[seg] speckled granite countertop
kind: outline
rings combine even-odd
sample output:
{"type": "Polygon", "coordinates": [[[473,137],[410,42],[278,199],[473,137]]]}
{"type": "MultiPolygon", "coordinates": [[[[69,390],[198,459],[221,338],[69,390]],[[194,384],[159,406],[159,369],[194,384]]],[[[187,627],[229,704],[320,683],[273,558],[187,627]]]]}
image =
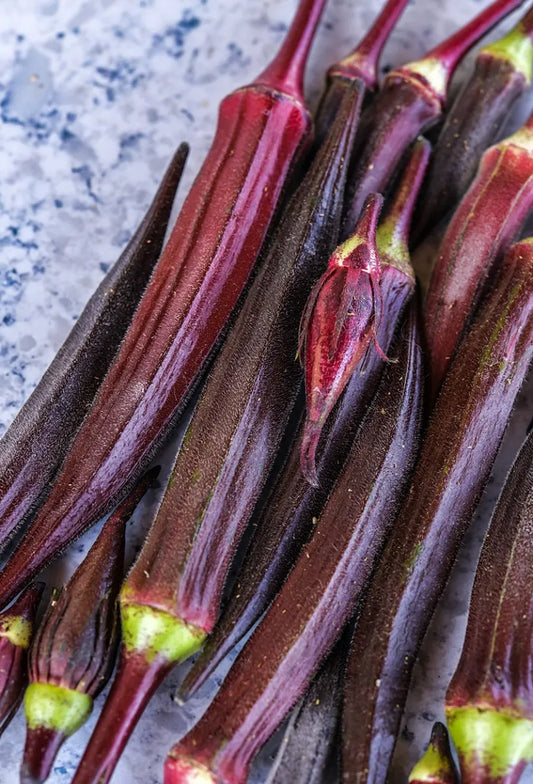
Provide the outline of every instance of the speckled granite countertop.
{"type": "MultiPolygon", "coordinates": [[[[193,146],[177,202],[182,199],[207,150],[214,131],[218,102],[226,93],[253,78],[273,55],[296,5],[296,0],[51,0],[3,0],[0,16],[0,176],[0,434],[4,431],[46,367],[96,285],[134,231],[178,142],[186,138],[193,146]]],[[[502,477],[531,418],[532,384],[522,393],[517,412],[479,518],[469,538],[422,655],[397,762],[404,765],[427,740],[460,645],[465,622],[472,567],[502,477]]],[[[188,665],[183,665],[164,683],[138,726],[113,779],[116,784],[150,784],[162,781],[162,762],[169,747],[204,708],[215,683],[182,708],[173,703],[172,696],[188,665]]],[[[408,7],[384,55],[383,66],[398,65],[416,57],[480,10],[477,0],[416,0],[408,7]]],[[[312,53],[307,82],[309,100],[314,106],[326,66],[350,49],[369,24],[381,3],[376,0],[330,0],[312,53]]],[[[0,784],[17,782],[24,732],[21,712],[0,740],[0,784]]],[[[104,698],[98,698],[94,717],[60,750],[50,783],[69,783],[104,698]]],[[[49,573],[51,584],[63,581],[88,550],[96,531],[81,538],[49,573]]],[[[154,490],[144,502],[129,529],[128,556],[131,562],[159,495],[154,490]]],[[[263,782],[274,742],[255,768],[255,781],[263,782]]],[[[518,111],[523,117],[530,105],[525,101],[518,111]]]]}

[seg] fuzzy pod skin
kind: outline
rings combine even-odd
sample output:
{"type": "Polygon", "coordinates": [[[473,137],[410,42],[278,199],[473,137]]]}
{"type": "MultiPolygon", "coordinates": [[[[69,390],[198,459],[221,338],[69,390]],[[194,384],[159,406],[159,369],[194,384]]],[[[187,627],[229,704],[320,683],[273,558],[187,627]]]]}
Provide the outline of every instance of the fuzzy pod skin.
{"type": "MultiPolygon", "coordinates": [[[[326,424],[319,444],[317,462],[318,488],[309,484],[299,469],[302,433],[294,443],[281,476],[256,526],[254,537],[222,614],[198,658],[180,687],[180,695],[187,697],[203,683],[233,646],[246,634],[266,609],[284,582],[326,501],[350,450],[356,431],[376,390],[383,367],[383,360],[377,352],[369,352],[353,374],[337,406],[326,424]]],[[[378,229],[377,240],[382,269],[383,318],[376,334],[383,350],[388,351],[396,329],[413,294],[415,283],[407,244],[411,217],[430,154],[430,144],[421,138],[415,146],[397,189],[395,196],[378,229]]]]}
{"type": "Polygon", "coordinates": [[[119,350],[74,441],[49,496],[26,535],[0,576],[0,606],[7,602],[28,580],[75,538],[109,511],[137,480],[184,407],[244,288],[293,168],[311,141],[312,123],[302,97],[303,72],[308,52],[326,0],[301,0],[296,15],[278,55],[254,83],[236,91],[222,101],[216,135],[208,155],[190,191],[119,350]]]}
{"type": "Polygon", "coordinates": [[[113,668],[119,633],[117,599],[123,576],[124,561],[125,527],[139,502],[158,473],[157,469],[147,473],[128,497],[108,520],[86,557],[63,589],[55,594],[37,631],[30,651],[29,664],[30,683],[24,697],[27,732],[21,771],[21,784],[34,784],[45,781],[49,774],[57,752],[64,741],[84,723],[92,711],[93,700],[105,686],[113,668]]]}
{"type": "Polygon", "coordinates": [[[533,61],[533,12],[531,8],[522,20],[500,40],[483,48],[477,56],[473,74],[465,83],[446,117],[443,127],[436,142],[418,215],[414,224],[415,243],[420,242],[458,203],[474,178],[481,156],[488,146],[494,142],[512,106],[530,84],[533,61]]]}
{"type": "Polygon", "coordinates": [[[77,431],[92,402],[114,356],[118,349],[160,254],[174,199],[188,153],[188,145],[182,144],[174,155],[151,205],[130,242],[116,263],[106,275],[91,298],[43,377],[3,437],[0,442],[0,547],[4,546],[14,529],[41,505],[77,431]]]}
{"type": "Polygon", "coordinates": [[[177,457],[166,492],[146,542],[121,592],[122,626],[127,645],[122,651],[119,675],[80,766],[76,784],[100,781],[94,771],[103,771],[109,777],[141,711],[169,670],[199,647],[218,619],[224,586],[238,544],[272,470],[272,465],[283,441],[302,386],[302,372],[296,359],[300,314],[310,290],[338,239],[346,175],[364,88],[360,82],[347,91],[334,126],[301,185],[292,198],[271,241],[240,312],[212,368],[177,457]],[[184,631],[183,643],[153,657],[147,655],[143,617],[166,619],[169,630],[184,631]],[[139,683],[139,673],[144,669],[145,677],[139,683]]]}
{"type": "Polygon", "coordinates": [[[408,784],[460,784],[460,778],[452,754],[448,733],[445,726],[440,722],[436,722],[433,727],[428,747],[409,775],[408,784]]]}
{"type": "Polygon", "coordinates": [[[342,701],[342,684],[349,644],[350,635],[346,630],[320,669],[300,703],[294,710],[287,724],[279,750],[265,784],[323,784],[327,772],[331,775],[331,767],[338,767],[336,736],[339,724],[342,701]]]}
{"type": "Polygon", "coordinates": [[[346,196],[346,209],[341,238],[347,238],[353,231],[366,198],[371,193],[384,193],[403,155],[418,134],[432,125],[440,118],[445,104],[449,82],[459,62],[473,45],[505,16],[520,6],[523,0],[496,0],[469,23],[442,43],[433,49],[420,60],[403,66],[388,73],[376,98],[363,114],[352,160],[353,164],[346,196]]]}
{"type": "Polygon", "coordinates": [[[200,721],[169,753],[165,767],[165,784],[190,784],[200,768],[206,783],[244,784],[252,759],[308,687],[312,677],[341,634],[343,627],[351,615],[396,513],[415,458],[421,410],[422,370],[415,313],[412,308],[409,321],[409,338],[401,345],[399,362],[387,368],[377,394],[362,424],[345,466],[314,530],[313,536],[302,552],[281,590],[235,663],[211,705],[200,721]]]}
{"type": "Polygon", "coordinates": [[[362,775],[371,784],[385,782],[406,698],[414,662],[435,607],[447,581],[459,547],[487,481],[517,394],[533,356],[533,242],[527,241],[514,246],[503,263],[500,276],[457,353],[431,417],[409,491],[377,570],[373,574],[354,634],[346,678],[343,719],[343,784],[359,783],[362,775]]]}
{"type": "Polygon", "coordinates": [[[529,434],[509,474],[491,522],[481,553],[471,597],[467,629],[461,657],[445,699],[447,720],[459,757],[462,781],[466,784],[494,783],[517,784],[525,767],[533,758],[533,602],[530,594],[533,581],[533,434],[529,434]]]}
{"type": "Polygon", "coordinates": [[[36,583],[28,588],[9,609],[0,615],[0,735],[2,734],[17,711],[22,699],[28,680],[27,664],[28,652],[32,637],[35,617],[44,587],[44,583],[36,583]]]}
{"type": "Polygon", "coordinates": [[[516,237],[533,206],[533,114],[526,124],[514,134],[486,151],[482,158],[477,176],[456,210],[442,241],[436,263],[430,281],[424,309],[426,339],[430,362],[432,399],[437,394],[455,351],[473,316],[481,295],[497,264],[516,237]]]}
{"type": "Polygon", "coordinates": [[[345,91],[349,89],[355,80],[361,80],[369,91],[375,91],[378,86],[378,69],[381,53],[406,5],[408,0],[387,0],[384,6],[370,29],[354,50],[348,55],[328,69],[325,88],[321,97],[315,120],[315,145],[320,145],[325,138],[334,120],[342,101],[345,91]]]}

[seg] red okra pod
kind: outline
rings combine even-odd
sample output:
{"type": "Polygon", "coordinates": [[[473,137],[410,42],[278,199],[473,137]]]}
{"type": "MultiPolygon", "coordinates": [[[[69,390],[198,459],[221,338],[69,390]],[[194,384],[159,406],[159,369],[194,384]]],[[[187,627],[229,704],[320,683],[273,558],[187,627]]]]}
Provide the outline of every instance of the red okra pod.
{"type": "Polygon", "coordinates": [[[353,231],[366,198],[371,192],[384,193],[403,155],[416,136],[436,122],[441,116],[446,99],[449,82],[460,60],[477,41],[506,15],[521,5],[523,0],[497,0],[464,27],[428,53],[422,59],[389,72],[378,95],[363,115],[353,158],[353,169],[347,190],[346,209],[342,238],[348,237],[353,231]]]}
{"type": "Polygon", "coordinates": [[[0,615],[0,734],[2,734],[15,714],[21,702],[28,679],[28,668],[27,664],[28,652],[32,637],[35,617],[44,587],[44,583],[36,583],[26,590],[9,609],[0,615]]]}
{"type": "Polygon", "coordinates": [[[461,199],[474,177],[481,157],[486,148],[493,143],[512,106],[530,84],[533,58],[533,9],[530,9],[515,27],[502,38],[482,49],[477,56],[473,74],[465,83],[448,113],[435,146],[424,189],[424,194],[414,226],[414,235],[417,242],[422,240],[427,232],[432,230],[461,199]]]}
{"type": "Polygon", "coordinates": [[[368,90],[374,91],[378,85],[378,68],[380,56],[385,45],[408,0],[387,0],[384,6],[370,29],[352,52],[328,69],[325,88],[321,97],[315,120],[315,145],[320,144],[326,136],[340,106],[344,92],[356,80],[362,80],[368,90]]]}
{"type": "Polygon", "coordinates": [[[203,776],[206,783],[244,784],[252,759],[309,685],[311,678],[338,638],[351,615],[395,516],[415,458],[421,409],[422,370],[415,310],[411,310],[409,321],[409,337],[401,344],[398,364],[388,366],[376,396],[362,424],[342,472],[315,528],[313,536],[302,552],[281,590],[235,663],[210,707],[196,726],[170,751],[165,767],[165,784],[185,784],[203,776]]]}
{"type": "Polygon", "coordinates": [[[406,698],[414,661],[437,602],[445,586],[458,549],[486,483],[516,397],[533,356],[533,241],[516,244],[505,258],[499,278],[462,343],[432,413],[407,497],[378,566],[372,577],[355,630],[346,678],[343,720],[343,781],[347,784],[359,782],[363,771],[368,784],[380,784],[385,781],[406,698]]]}
{"type": "MultiPolygon", "coordinates": [[[[383,360],[377,352],[370,352],[355,370],[337,406],[325,426],[318,450],[317,469],[319,482],[317,487],[310,485],[299,470],[302,439],[301,434],[292,447],[284,470],[257,523],[254,537],[222,614],[199,657],[189,672],[179,692],[188,695],[206,679],[230,649],[245,635],[266,609],[282,585],[312,529],[312,522],[320,513],[350,450],[356,431],[376,390],[383,367],[383,360]]],[[[429,143],[421,139],[415,146],[390,207],[378,228],[377,241],[383,273],[382,280],[384,317],[379,326],[377,336],[381,346],[387,351],[405,308],[413,293],[415,283],[407,245],[411,217],[429,156],[429,143]]]]}
{"type": "Polygon", "coordinates": [[[468,622],[462,655],[446,695],[446,713],[451,735],[458,753],[463,784],[517,784],[526,765],[533,760],[533,604],[531,588],[533,584],[533,434],[524,443],[507,479],[494,514],[482,549],[470,602],[468,622]]]}
{"type": "Polygon", "coordinates": [[[0,442],[0,548],[4,545],[13,530],[44,501],[50,486],[122,340],[160,254],[174,199],[188,153],[188,146],[182,143],[174,156],[150,207],[130,242],[116,263],[106,275],[93,295],[41,380],[0,442]]]}
{"type": "Polygon", "coordinates": [[[526,124],[514,134],[486,151],[482,158],[477,176],[458,207],[442,241],[430,282],[425,305],[425,329],[430,362],[432,397],[436,396],[457,346],[474,314],[476,305],[496,265],[514,240],[533,205],[533,114],[526,124]]]}
{"type": "Polygon", "coordinates": [[[445,726],[441,722],[436,722],[433,727],[429,744],[426,750],[411,772],[407,784],[459,784],[460,780],[451,750],[448,733],[445,726]]]}
{"type": "Polygon", "coordinates": [[[123,588],[120,599],[124,639],[119,674],[76,777],[77,784],[100,781],[100,774],[109,777],[143,707],[170,669],[198,648],[213,628],[220,611],[224,586],[237,546],[268,479],[301,390],[302,372],[296,360],[300,314],[306,299],[338,237],[347,168],[358,119],[363,87],[360,82],[347,91],[332,130],[286,210],[267,250],[241,310],[211,370],[174,465],[166,493],[145,544],[123,588]],[[174,634],[174,646],[159,646],[157,637],[148,638],[145,620],[174,634]]]}
{"type": "Polygon", "coordinates": [[[135,482],[182,411],[239,298],[254,265],[281,196],[298,159],[310,141],[312,124],[301,94],[305,61],[326,0],[300,0],[299,9],[278,55],[255,82],[230,94],[221,104],[217,131],[211,149],[190,191],[119,350],[76,437],[49,496],[30,529],[0,576],[0,607],[37,572],[64,547],[110,510],[135,482]]]}
{"type": "Polygon", "coordinates": [[[94,699],[106,685],[113,667],[119,633],[117,598],[123,578],[125,534],[125,526],[159,469],[146,473],[133,491],[108,520],[86,557],[63,589],[53,595],[45,616],[38,629],[30,651],[30,683],[24,697],[27,732],[21,771],[21,784],[34,784],[45,781],[49,774],[56,755],[62,743],[83,724],[91,713],[94,699]]]}

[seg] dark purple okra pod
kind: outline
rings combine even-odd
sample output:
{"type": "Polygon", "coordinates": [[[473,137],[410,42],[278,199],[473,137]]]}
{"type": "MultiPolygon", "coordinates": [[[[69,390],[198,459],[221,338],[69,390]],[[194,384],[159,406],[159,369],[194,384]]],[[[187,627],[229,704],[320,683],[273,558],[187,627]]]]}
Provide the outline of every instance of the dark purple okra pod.
{"type": "Polygon", "coordinates": [[[44,587],[44,583],[36,583],[26,590],[15,602],[10,608],[0,615],[0,734],[2,734],[15,714],[21,702],[28,679],[27,665],[28,651],[32,639],[35,616],[44,587]]]}
{"type": "Polygon", "coordinates": [[[461,59],[477,41],[506,15],[519,6],[524,0],[497,0],[461,29],[428,53],[422,59],[389,72],[380,91],[373,102],[363,114],[353,157],[353,171],[350,175],[346,201],[346,213],[341,238],[347,238],[353,231],[365,201],[370,193],[384,193],[394,172],[406,150],[419,133],[436,122],[442,114],[450,80],[461,59]]]}
{"type": "Polygon", "coordinates": [[[451,735],[458,753],[462,784],[517,784],[526,765],[533,760],[533,601],[532,596],[533,574],[533,434],[529,434],[511,470],[494,514],[482,549],[471,598],[466,635],[460,660],[446,695],[446,715],[451,735]]]}
{"type": "Polygon", "coordinates": [[[116,263],[104,277],[44,375],[0,442],[0,548],[24,518],[37,510],[49,491],[50,486],[122,340],[160,254],[174,199],[188,153],[188,145],[182,144],[174,155],[151,205],[130,242],[116,263]]]}
{"type": "MultiPolygon", "coordinates": [[[[319,515],[350,450],[356,431],[377,387],[383,366],[383,359],[376,351],[368,353],[352,376],[336,408],[328,420],[319,443],[317,464],[318,488],[310,485],[300,471],[302,432],[294,443],[281,476],[256,526],[255,535],[223,612],[199,657],[189,672],[180,689],[181,695],[188,695],[202,684],[226,654],[249,630],[269,605],[284,581],[313,526],[312,520],[319,515]]],[[[377,243],[382,267],[383,317],[376,336],[384,350],[388,350],[407,303],[413,294],[415,282],[410,263],[407,243],[412,213],[424,174],[429,154],[429,144],[421,139],[415,147],[400,182],[394,198],[377,231],[377,243]]]]}
{"type": "Polygon", "coordinates": [[[499,277],[458,351],[431,416],[408,495],[368,589],[355,630],[346,679],[343,720],[343,781],[347,784],[359,782],[363,770],[369,784],[380,784],[385,781],[402,715],[415,658],[437,602],[445,586],[458,549],[489,476],[516,397],[533,356],[533,240],[516,244],[506,257],[499,277]]]}
{"type": "Polygon", "coordinates": [[[477,56],[473,75],[464,84],[447,115],[435,146],[414,228],[414,236],[417,242],[421,241],[460,200],[474,178],[479,161],[486,148],[493,143],[513,104],[530,84],[533,58],[533,9],[530,9],[522,20],[505,36],[482,49],[477,56]]]}
{"type": "Polygon", "coordinates": [[[408,784],[459,784],[460,780],[451,750],[448,733],[445,726],[440,722],[436,722],[433,727],[428,747],[409,775],[408,784]]]}
{"type": "Polygon", "coordinates": [[[362,80],[368,90],[376,90],[378,83],[378,64],[383,49],[396,23],[407,4],[408,0],[387,0],[387,1],[368,32],[353,51],[341,60],[330,67],[327,72],[325,89],[321,97],[315,120],[315,144],[319,145],[325,138],[340,106],[344,93],[355,80],[362,80]]]}
{"type": "Polygon", "coordinates": [[[312,677],[341,634],[345,624],[351,616],[396,514],[416,456],[421,410],[423,374],[415,307],[410,311],[408,335],[400,345],[398,362],[387,367],[378,391],[362,423],[349,456],[310,539],[270,608],[241,653],[209,708],[197,725],[170,752],[165,765],[165,784],[189,784],[198,780],[220,784],[244,784],[252,759],[308,687],[312,677]]]}
{"type": "Polygon", "coordinates": [[[269,245],[240,312],[212,368],[177,457],[166,492],[144,546],[122,589],[120,598],[124,643],[118,676],[76,776],[76,784],[109,779],[118,758],[145,705],[168,672],[197,649],[212,630],[220,611],[224,586],[237,546],[270,474],[301,390],[302,372],[296,358],[300,314],[309,293],[338,238],[346,174],[364,88],[360,82],[347,91],[332,129],[298,190],[294,194],[269,245]],[[147,636],[145,618],[157,629],[162,624],[176,635],[171,647],[147,636]]]}
{"type": "Polygon", "coordinates": [[[117,598],[123,578],[125,527],[135,508],[157,474],[159,469],[146,474],[133,491],[110,517],[84,560],[65,587],[54,595],[30,649],[30,683],[23,698],[27,725],[26,741],[21,769],[21,784],[34,784],[45,781],[49,774],[56,755],[62,743],[86,721],[92,710],[93,701],[107,683],[113,667],[119,633],[117,598]]]}

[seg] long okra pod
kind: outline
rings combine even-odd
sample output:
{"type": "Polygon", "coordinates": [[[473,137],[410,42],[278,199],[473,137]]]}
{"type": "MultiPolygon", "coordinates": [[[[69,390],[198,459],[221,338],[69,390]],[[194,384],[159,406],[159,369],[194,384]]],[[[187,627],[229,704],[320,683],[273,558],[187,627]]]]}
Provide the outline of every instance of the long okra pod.
{"type": "Polygon", "coordinates": [[[93,295],[41,380],[0,442],[0,548],[25,516],[43,502],[51,481],[59,468],[122,340],[160,254],[174,198],[183,170],[189,147],[182,143],[174,156],[150,207],[130,242],[116,263],[106,275],[93,295]]]}
{"type": "Polygon", "coordinates": [[[436,722],[433,727],[429,744],[426,750],[409,775],[408,784],[459,784],[460,780],[452,753],[448,733],[445,726],[441,722],[436,722]]]}
{"type": "Polygon", "coordinates": [[[461,779],[464,784],[516,784],[527,764],[533,760],[533,605],[532,596],[533,574],[533,434],[529,435],[512,468],[492,519],[481,553],[470,603],[467,631],[460,660],[446,695],[446,714],[450,732],[459,756],[461,779]]]}
{"type": "Polygon", "coordinates": [[[526,124],[514,134],[486,151],[482,158],[477,176],[458,207],[441,243],[438,257],[431,278],[425,304],[425,329],[430,362],[432,397],[436,396],[459,341],[472,318],[484,287],[496,264],[514,240],[533,205],[533,114],[526,124]]]}
{"type": "Polygon", "coordinates": [[[75,780],[77,784],[100,781],[100,774],[109,777],[143,707],[169,671],[200,646],[218,618],[224,585],[239,541],[267,480],[301,389],[302,373],[296,358],[300,314],[306,299],[338,237],[347,168],[358,119],[363,87],[361,82],[347,91],[331,132],[285,212],[239,314],[212,369],[174,465],[167,490],[147,540],[123,588],[120,599],[124,640],[119,673],[75,780]],[[158,628],[162,624],[176,636],[172,649],[146,634],[147,622],[158,628]]]}
{"type": "Polygon", "coordinates": [[[342,237],[346,238],[352,233],[366,198],[372,192],[384,192],[405,151],[417,135],[437,121],[442,112],[450,80],[459,62],[469,49],[502,18],[520,5],[523,0],[497,0],[463,28],[425,55],[422,59],[389,72],[378,95],[363,115],[353,158],[354,165],[347,190],[346,213],[342,237]]]}
{"type": "MultiPolygon", "coordinates": [[[[181,694],[189,694],[205,680],[229,650],[246,634],[271,602],[284,581],[311,529],[313,519],[319,515],[351,447],[355,433],[377,387],[384,362],[377,352],[370,352],[355,370],[337,407],[326,424],[319,446],[317,463],[318,487],[310,485],[299,470],[302,436],[295,441],[280,479],[257,525],[254,537],[222,615],[181,687],[181,694]]],[[[382,281],[384,317],[378,329],[377,338],[384,350],[388,351],[392,338],[414,289],[414,275],[411,268],[407,243],[412,214],[429,156],[429,144],[421,139],[414,148],[392,203],[377,231],[377,244],[383,271],[382,281]]]]}
{"type": "Polygon", "coordinates": [[[238,658],[210,707],[193,730],[170,751],[165,767],[165,784],[187,784],[202,776],[206,783],[244,784],[251,760],[306,689],[313,675],[341,633],[355,606],[396,513],[416,455],[421,408],[422,372],[415,308],[409,318],[409,336],[402,344],[398,363],[387,367],[377,394],[362,424],[344,468],[308,544],[304,549],[271,607],[238,658]]]}
{"type": "Polygon", "coordinates": [[[9,600],[43,565],[117,503],[140,475],[181,411],[235,306],[252,269],[288,178],[311,137],[311,121],[301,96],[305,61],[326,0],[300,0],[299,9],[278,55],[254,83],[231,94],[221,103],[218,129],[210,151],[188,195],[170,237],[114,361],[72,445],[48,499],[0,577],[0,606],[9,600]]]}
{"type": "Polygon", "coordinates": [[[378,66],[381,53],[396,23],[407,4],[407,0],[388,0],[375,20],[370,29],[354,50],[348,55],[328,69],[325,88],[321,97],[315,120],[315,144],[319,145],[326,136],[340,106],[344,93],[356,79],[363,81],[368,90],[375,90],[378,83],[378,66]]]}
{"type": "Polygon", "coordinates": [[[521,21],[501,39],[483,48],[477,56],[473,75],[466,82],[448,113],[434,150],[428,173],[421,206],[414,224],[414,237],[420,242],[460,200],[474,178],[479,161],[486,148],[493,143],[513,104],[530,84],[533,61],[533,9],[530,9],[521,21]]]}
{"type": "Polygon", "coordinates": [[[404,706],[414,661],[436,604],[445,585],[462,538],[484,489],[517,394],[533,355],[533,240],[515,245],[505,259],[499,279],[458,352],[433,411],[407,497],[368,590],[355,631],[347,673],[343,718],[343,774],[346,784],[359,782],[363,770],[370,784],[380,784],[385,780],[404,706]]]}

